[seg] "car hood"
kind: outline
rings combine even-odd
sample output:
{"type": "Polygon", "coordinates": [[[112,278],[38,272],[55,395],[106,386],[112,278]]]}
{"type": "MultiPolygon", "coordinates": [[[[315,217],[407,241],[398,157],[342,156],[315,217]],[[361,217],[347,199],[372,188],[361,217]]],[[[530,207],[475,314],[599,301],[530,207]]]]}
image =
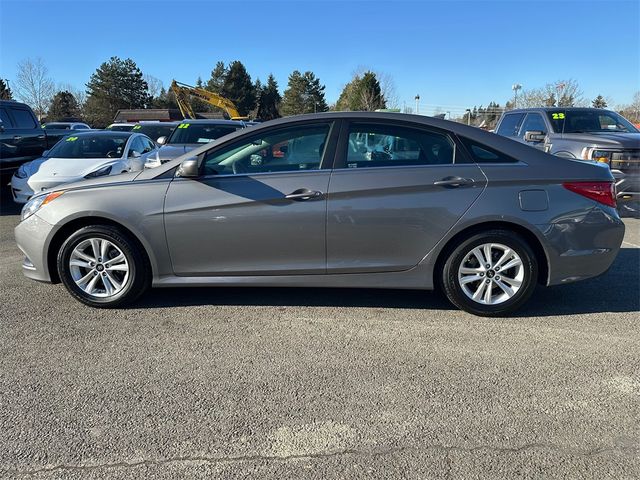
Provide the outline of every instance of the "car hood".
{"type": "Polygon", "coordinates": [[[567,133],[563,134],[563,139],[569,140],[582,143],[586,145],[619,148],[629,148],[638,149],[640,144],[640,133],[591,132],[593,133],[567,133]]]}
{"type": "Polygon", "coordinates": [[[122,159],[106,158],[92,158],[88,159],[84,158],[78,159],[74,158],[70,159],[66,158],[50,158],[41,158],[28,163],[25,169],[30,177],[41,180],[45,179],[68,178],[82,177],[103,167],[120,161],[122,159]]]}
{"type": "Polygon", "coordinates": [[[158,150],[157,157],[162,160],[170,160],[178,157],[194,149],[201,145],[197,144],[174,144],[170,145],[164,145],[158,150]]]}

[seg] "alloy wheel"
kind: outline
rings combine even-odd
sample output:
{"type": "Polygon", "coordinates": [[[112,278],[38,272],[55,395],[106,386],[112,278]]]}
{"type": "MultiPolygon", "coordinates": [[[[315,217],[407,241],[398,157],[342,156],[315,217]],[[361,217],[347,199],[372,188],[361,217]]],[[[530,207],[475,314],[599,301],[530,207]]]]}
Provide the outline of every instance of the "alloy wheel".
{"type": "Polygon", "coordinates": [[[69,258],[69,270],[76,285],[88,295],[99,298],[113,297],[121,292],[125,287],[129,279],[130,268],[126,257],[121,249],[112,242],[103,238],[90,238],[82,241],[74,248],[69,258]]]}
{"type": "Polygon", "coordinates": [[[487,305],[496,305],[505,302],[514,297],[523,284],[525,272],[522,259],[514,250],[507,246],[499,243],[486,243],[474,247],[465,257],[458,268],[458,282],[465,295],[476,303],[487,305]]]}

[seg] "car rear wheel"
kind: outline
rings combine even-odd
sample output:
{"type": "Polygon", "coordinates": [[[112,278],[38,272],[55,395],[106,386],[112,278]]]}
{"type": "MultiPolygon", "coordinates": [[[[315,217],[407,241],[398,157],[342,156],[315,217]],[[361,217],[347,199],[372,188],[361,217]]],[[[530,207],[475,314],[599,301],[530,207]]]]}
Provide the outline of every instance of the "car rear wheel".
{"type": "Polygon", "coordinates": [[[83,303],[94,307],[111,308],[120,306],[133,302],[148,288],[150,269],[146,258],[137,245],[129,236],[116,227],[108,226],[88,226],[80,229],[71,235],[63,244],[58,254],[57,263],[60,278],[70,294],[83,303]]]}
{"type": "Polygon", "coordinates": [[[476,234],[464,240],[452,249],[444,265],[442,273],[442,285],[449,300],[459,308],[473,314],[483,316],[503,316],[513,313],[527,301],[533,292],[537,281],[538,267],[536,258],[528,243],[519,235],[509,230],[492,230],[476,234]]]}

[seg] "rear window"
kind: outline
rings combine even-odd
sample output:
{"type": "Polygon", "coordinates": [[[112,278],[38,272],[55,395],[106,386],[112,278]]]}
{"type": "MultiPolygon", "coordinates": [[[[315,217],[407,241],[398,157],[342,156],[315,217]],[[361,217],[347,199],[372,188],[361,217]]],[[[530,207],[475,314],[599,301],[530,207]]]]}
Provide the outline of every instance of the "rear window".
{"type": "Polygon", "coordinates": [[[16,124],[16,128],[23,129],[33,129],[38,128],[33,116],[30,111],[23,109],[12,109],[13,116],[16,124]]]}
{"type": "Polygon", "coordinates": [[[151,124],[140,124],[142,125],[137,125],[132,129],[137,133],[141,133],[156,141],[160,137],[164,136],[169,137],[175,128],[175,125],[151,124]]]}
{"type": "Polygon", "coordinates": [[[176,127],[169,139],[168,144],[205,144],[213,141],[225,135],[235,132],[239,128],[233,125],[202,124],[194,123],[182,123],[176,127]]]}
{"type": "Polygon", "coordinates": [[[477,163],[517,163],[516,159],[485,145],[476,142],[461,136],[461,140],[471,155],[472,159],[477,163]]]}
{"type": "Polygon", "coordinates": [[[524,113],[515,113],[513,114],[505,114],[497,130],[497,134],[504,136],[511,137],[516,137],[518,134],[519,127],[524,117],[524,113]]]}

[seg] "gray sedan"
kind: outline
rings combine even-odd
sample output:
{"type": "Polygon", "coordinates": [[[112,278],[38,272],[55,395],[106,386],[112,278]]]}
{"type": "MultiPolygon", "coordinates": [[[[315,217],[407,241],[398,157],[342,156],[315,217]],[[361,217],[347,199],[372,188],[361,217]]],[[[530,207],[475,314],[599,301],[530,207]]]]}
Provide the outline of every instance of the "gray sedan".
{"type": "Polygon", "coordinates": [[[442,289],[453,304],[476,315],[501,316],[515,311],[533,294],[536,284],[557,285],[597,276],[609,269],[621,245],[624,228],[616,210],[613,180],[608,167],[552,156],[503,137],[444,120],[402,114],[349,112],[290,117],[237,131],[156,168],[115,177],[80,182],[33,198],[25,207],[14,235],[25,256],[24,273],[37,281],[62,282],[75,298],[93,307],[115,307],[134,301],[149,287],[204,286],[280,286],[442,289]]]}

